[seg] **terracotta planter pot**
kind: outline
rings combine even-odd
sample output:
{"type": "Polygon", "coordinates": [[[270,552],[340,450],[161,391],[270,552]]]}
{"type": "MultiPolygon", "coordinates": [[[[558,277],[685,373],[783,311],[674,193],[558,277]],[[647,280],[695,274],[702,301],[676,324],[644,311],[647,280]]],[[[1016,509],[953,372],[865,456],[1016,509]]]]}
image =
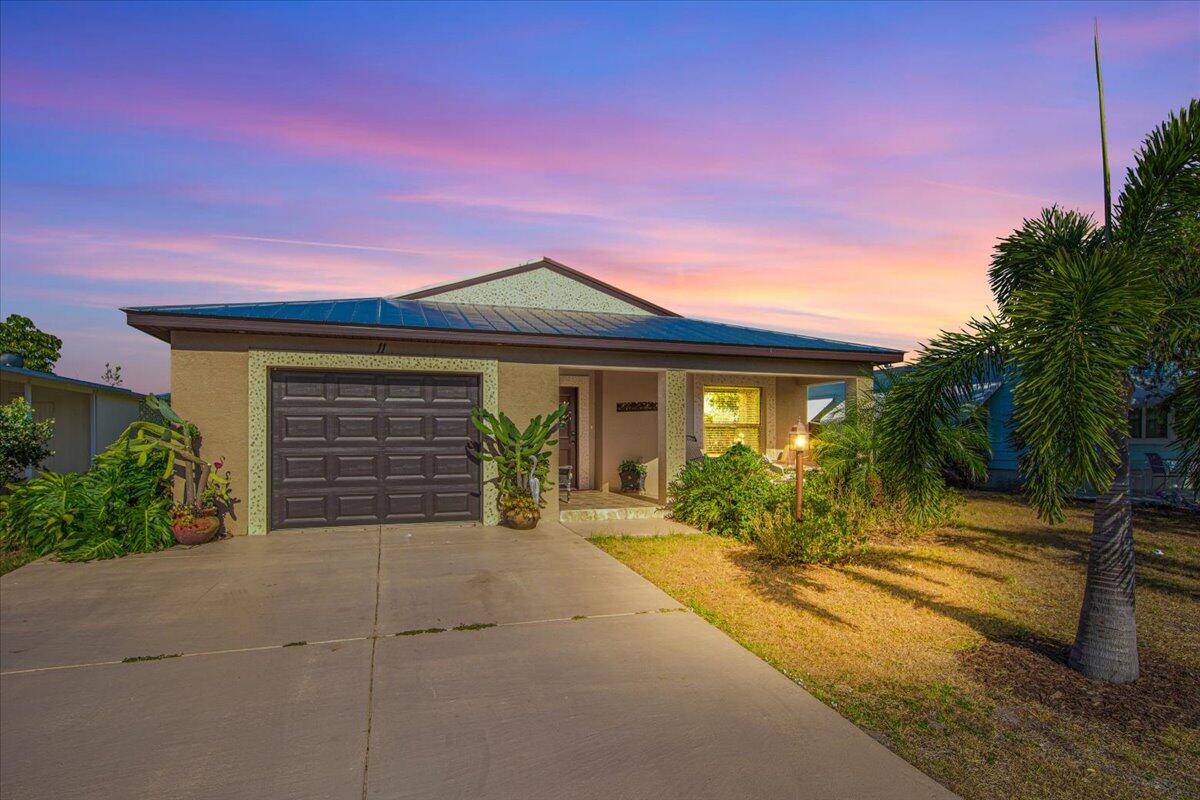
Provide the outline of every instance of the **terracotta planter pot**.
{"type": "Polygon", "coordinates": [[[173,525],[172,528],[176,542],[182,545],[196,545],[206,543],[213,539],[221,527],[221,519],[214,513],[194,517],[194,521],[189,525],[173,525]]]}
{"type": "Polygon", "coordinates": [[[506,512],[502,512],[501,522],[504,526],[519,530],[527,530],[535,528],[540,519],[540,510],[527,510],[522,509],[506,512]]]}

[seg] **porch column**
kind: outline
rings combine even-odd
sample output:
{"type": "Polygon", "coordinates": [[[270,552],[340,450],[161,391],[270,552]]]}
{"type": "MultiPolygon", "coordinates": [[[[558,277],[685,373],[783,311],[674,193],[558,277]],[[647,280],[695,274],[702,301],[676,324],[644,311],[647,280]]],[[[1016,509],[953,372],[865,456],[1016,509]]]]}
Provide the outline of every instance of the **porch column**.
{"type": "Polygon", "coordinates": [[[855,377],[844,381],[847,405],[862,394],[872,392],[874,388],[874,384],[872,367],[866,366],[861,368],[855,377]]]}
{"type": "Polygon", "coordinates": [[[658,436],[657,453],[659,463],[657,497],[661,502],[665,502],[667,495],[667,486],[683,468],[686,458],[686,391],[687,381],[686,372],[682,370],[665,370],[659,372],[657,386],[658,420],[657,432],[658,436]]]}

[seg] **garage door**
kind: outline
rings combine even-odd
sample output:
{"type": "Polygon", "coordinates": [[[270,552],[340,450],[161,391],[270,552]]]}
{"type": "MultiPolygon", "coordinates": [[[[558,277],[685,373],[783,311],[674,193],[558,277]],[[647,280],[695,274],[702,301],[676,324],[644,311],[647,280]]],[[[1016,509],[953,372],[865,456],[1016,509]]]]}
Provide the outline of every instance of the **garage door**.
{"type": "Polygon", "coordinates": [[[423,374],[333,373],[301,371],[274,371],[271,382],[271,519],[273,528],[314,527],[390,523],[478,520],[480,516],[480,461],[472,454],[479,435],[469,420],[470,409],[480,404],[478,376],[423,374]]]}

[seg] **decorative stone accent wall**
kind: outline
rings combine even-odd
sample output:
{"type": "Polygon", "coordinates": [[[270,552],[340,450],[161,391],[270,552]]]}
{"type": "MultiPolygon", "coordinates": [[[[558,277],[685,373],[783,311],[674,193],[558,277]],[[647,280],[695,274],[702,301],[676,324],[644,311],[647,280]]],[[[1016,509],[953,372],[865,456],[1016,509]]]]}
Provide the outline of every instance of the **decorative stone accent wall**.
{"type": "Polygon", "coordinates": [[[470,303],[517,307],[643,315],[651,315],[647,311],[575,280],[548,269],[541,268],[448,291],[422,298],[425,302],[470,303]]]}
{"type": "MultiPolygon", "coordinates": [[[[499,412],[497,365],[496,360],[386,355],[366,355],[256,350],[250,350],[248,361],[248,413],[249,483],[246,510],[249,535],[265,535],[269,529],[268,515],[269,423],[270,370],[274,368],[411,372],[440,372],[481,375],[481,402],[485,409],[493,413],[499,412]]],[[[483,473],[482,513],[484,525],[498,525],[497,490],[494,481],[497,469],[493,462],[482,463],[483,473]]]]}
{"type": "Polygon", "coordinates": [[[658,399],[659,407],[659,454],[660,466],[658,474],[658,497],[661,502],[666,502],[668,485],[679,473],[686,463],[687,373],[682,370],[666,370],[659,375],[658,399]]]}

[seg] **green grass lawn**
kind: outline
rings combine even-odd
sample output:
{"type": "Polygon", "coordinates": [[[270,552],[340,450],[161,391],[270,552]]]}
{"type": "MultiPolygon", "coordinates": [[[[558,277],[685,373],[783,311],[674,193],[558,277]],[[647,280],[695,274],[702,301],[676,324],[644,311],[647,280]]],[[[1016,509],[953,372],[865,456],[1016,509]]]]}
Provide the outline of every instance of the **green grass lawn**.
{"type": "Polygon", "coordinates": [[[1133,685],[1117,687],[1088,680],[1064,667],[1065,651],[1073,637],[1082,596],[1090,522],[1089,508],[1072,509],[1065,525],[1045,526],[1016,497],[971,493],[959,524],[905,544],[877,543],[854,562],[836,567],[775,567],[759,559],[748,545],[718,537],[608,538],[592,540],[793,679],[910,762],[966,798],[1197,798],[1200,788],[1200,519],[1181,515],[1141,513],[1137,517],[1138,617],[1143,677],[1133,685]]]}
{"type": "Polygon", "coordinates": [[[21,548],[9,548],[4,546],[0,546],[0,575],[10,572],[36,559],[36,555],[28,551],[21,548]]]}

